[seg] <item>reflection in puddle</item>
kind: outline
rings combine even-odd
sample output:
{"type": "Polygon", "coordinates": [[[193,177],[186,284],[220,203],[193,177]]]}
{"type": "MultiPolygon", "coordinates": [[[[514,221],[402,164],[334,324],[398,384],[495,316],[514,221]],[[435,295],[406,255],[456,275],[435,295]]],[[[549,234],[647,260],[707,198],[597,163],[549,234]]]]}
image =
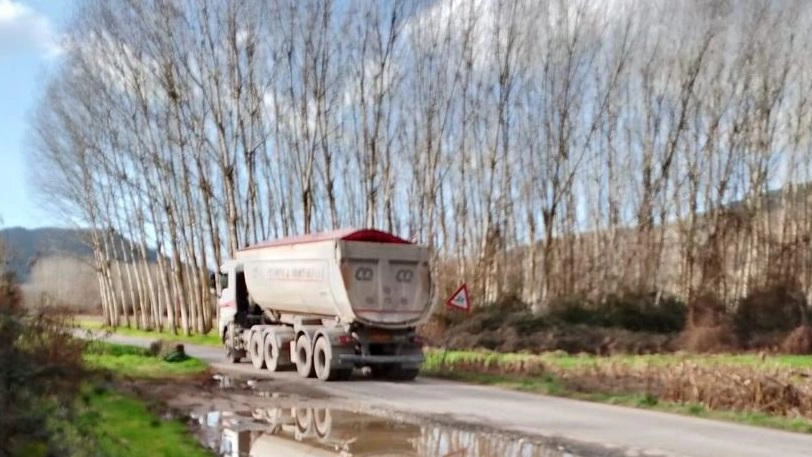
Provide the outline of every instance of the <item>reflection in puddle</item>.
{"type": "Polygon", "coordinates": [[[200,438],[206,445],[224,457],[340,457],[376,456],[387,457],[508,457],[575,456],[560,446],[550,446],[497,434],[468,431],[439,425],[418,425],[391,421],[384,418],[338,410],[303,408],[271,408],[245,412],[210,411],[193,415],[200,425],[200,438]]]}

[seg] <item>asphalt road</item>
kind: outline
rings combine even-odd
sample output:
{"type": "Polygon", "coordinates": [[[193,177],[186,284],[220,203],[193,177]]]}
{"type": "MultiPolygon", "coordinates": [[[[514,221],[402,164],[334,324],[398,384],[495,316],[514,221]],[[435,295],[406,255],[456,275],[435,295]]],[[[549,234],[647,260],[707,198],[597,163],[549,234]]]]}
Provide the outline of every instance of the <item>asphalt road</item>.
{"type": "MultiPolygon", "coordinates": [[[[628,455],[655,455],[697,457],[812,457],[812,435],[807,435],[630,408],[579,401],[421,377],[413,382],[401,383],[361,379],[344,382],[324,383],[311,379],[300,379],[295,372],[272,373],[273,378],[309,383],[329,394],[368,405],[419,415],[439,416],[465,423],[473,423],[531,435],[551,436],[630,450],[628,455]]],[[[223,349],[186,344],[186,352],[209,363],[214,369],[256,376],[269,375],[267,371],[256,370],[249,363],[235,364],[224,363],[223,349]]],[[[112,335],[111,341],[127,344],[147,345],[150,339],[112,335]]]]}

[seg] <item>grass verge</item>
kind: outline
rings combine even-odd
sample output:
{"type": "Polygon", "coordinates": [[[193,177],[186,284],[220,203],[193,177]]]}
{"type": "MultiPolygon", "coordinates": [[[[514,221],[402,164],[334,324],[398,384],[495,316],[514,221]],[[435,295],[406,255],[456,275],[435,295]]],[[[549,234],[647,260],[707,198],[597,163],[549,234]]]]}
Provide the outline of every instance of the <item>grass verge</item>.
{"type": "MultiPolygon", "coordinates": [[[[423,371],[426,375],[516,390],[675,413],[812,434],[812,419],[798,414],[797,408],[789,406],[774,413],[756,410],[760,406],[743,401],[734,409],[713,406],[719,403],[713,396],[704,398],[703,402],[670,400],[667,395],[686,398],[678,389],[691,390],[708,390],[726,382],[755,385],[763,377],[769,379],[780,378],[808,401],[810,385],[809,378],[802,376],[812,365],[812,356],[779,356],[763,359],[757,355],[705,355],[665,354],[645,356],[614,356],[610,357],[574,356],[558,353],[536,355],[524,354],[506,354],[477,351],[446,351],[428,348],[423,371]],[[683,370],[690,370],[692,381],[701,384],[689,384],[679,378],[683,370]]],[[[730,386],[721,385],[722,393],[746,396],[751,392],[736,393],[730,386]]],[[[770,390],[766,388],[755,389],[762,393],[770,390]]]]}
{"type": "Polygon", "coordinates": [[[90,330],[107,331],[121,335],[143,337],[157,339],[161,339],[191,344],[211,346],[220,346],[222,343],[215,332],[211,332],[207,334],[184,335],[180,334],[175,334],[170,331],[147,330],[143,330],[120,326],[116,327],[109,327],[104,325],[98,318],[86,317],[76,317],[73,322],[77,327],[90,330]]]}
{"type": "Polygon", "coordinates": [[[193,358],[178,362],[168,362],[158,357],[151,356],[145,348],[101,342],[91,342],[83,355],[86,365],[92,368],[106,370],[119,374],[134,377],[148,378],[167,377],[173,377],[198,374],[204,372],[207,368],[206,364],[197,359],[193,358]]]}
{"type": "Polygon", "coordinates": [[[170,457],[211,457],[211,453],[207,452],[189,433],[185,425],[178,420],[164,420],[149,411],[142,401],[132,396],[119,392],[98,389],[86,395],[87,404],[82,418],[92,424],[91,429],[102,455],[110,457],[151,457],[155,456],[170,457]]]}
{"type": "Polygon", "coordinates": [[[607,357],[590,354],[580,354],[574,355],[559,351],[539,354],[519,353],[501,353],[489,351],[461,350],[452,350],[446,351],[436,348],[426,349],[427,365],[442,363],[451,364],[463,363],[475,360],[493,364],[537,362],[563,369],[571,369],[596,366],[621,365],[632,367],[657,366],[667,367],[682,363],[689,363],[705,366],[729,366],[758,367],[763,369],[778,368],[790,368],[807,369],[812,368],[812,355],[790,355],[780,354],[763,356],[753,353],[731,354],[708,354],[672,353],[639,355],[621,354],[607,357]]]}
{"type": "MultiPolygon", "coordinates": [[[[94,388],[89,380],[82,396],[82,412],[80,418],[86,424],[85,428],[93,438],[100,454],[109,457],[150,457],[154,456],[171,457],[211,457],[211,453],[205,450],[190,433],[186,425],[177,420],[163,419],[148,408],[146,403],[133,394],[99,384],[94,388]]],[[[176,378],[200,374],[207,369],[205,363],[193,358],[175,362],[167,362],[162,358],[153,356],[144,348],[95,341],[88,344],[83,354],[84,362],[88,367],[134,378],[176,378]]]]}

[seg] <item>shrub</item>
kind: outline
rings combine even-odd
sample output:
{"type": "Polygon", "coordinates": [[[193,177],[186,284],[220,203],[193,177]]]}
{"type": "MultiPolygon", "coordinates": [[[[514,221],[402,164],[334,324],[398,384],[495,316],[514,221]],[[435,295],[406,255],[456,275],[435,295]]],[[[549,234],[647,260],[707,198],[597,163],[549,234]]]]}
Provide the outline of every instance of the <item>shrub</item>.
{"type": "Polygon", "coordinates": [[[84,379],[82,356],[83,343],[73,338],[67,326],[44,311],[35,313],[25,310],[20,304],[20,294],[11,275],[5,274],[0,277],[0,366],[3,372],[0,384],[0,455],[60,455],[71,456],[86,455],[84,450],[92,448],[84,433],[78,429],[74,404],[84,379]]]}
{"type": "Polygon", "coordinates": [[[680,348],[692,352],[706,352],[715,353],[731,351],[738,346],[738,341],[732,327],[728,324],[721,324],[713,326],[690,326],[681,334],[678,344],[680,348]]]}
{"type": "Polygon", "coordinates": [[[805,315],[807,304],[803,293],[800,288],[791,284],[778,284],[753,290],[739,302],[733,317],[733,321],[739,336],[744,341],[751,339],[754,335],[775,332],[787,332],[804,324],[805,315]]]}
{"type": "Polygon", "coordinates": [[[674,296],[660,296],[656,293],[628,293],[624,295],[610,295],[606,300],[603,306],[605,314],[604,320],[606,326],[626,329],[632,331],[644,331],[656,333],[671,333],[681,331],[685,326],[687,311],[686,304],[674,296]]]}
{"type": "Polygon", "coordinates": [[[548,315],[550,319],[569,324],[581,324],[591,326],[618,328],[634,331],[642,331],[656,333],[668,333],[679,332],[684,328],[687,312],[687,308],[684,303],[675,297],[658,297],[656,293],[641,293],[631,292],[623,294],[608,296],[602,303],[592,304],[586,300],[575,297],[562,299],[552,303],[548,315]]]}
{"type": "Polygon", "coordinates": [[[545,315],[537,315],[527,311],[523,311],[506,316],[506,324],[514,328],[520,335],[525,336],[549,328],[551,324],[549,317],[545,315]]]}
{"type": "Polygon", "coordinates": [[[549,319],[568,324],[578,324],[602,326],[604,322],[601,310],[593,308],[590,302],[584,298],[571,296],[556,299],[552,301],[546,314],[549,319]]]}
{"type": "Polygon", "coordinates": [[[728,321],[725,304],[714,293],[703,293],[695,296],[690,300],[687,322],[687,327],[713,327],[728,321]]]}
{"type": "Polygon", "coordinates": [[[784,340],[781,346],[783,352],[791,354],[812,354],[812,326],[806,325],[802,325],[791,332],[784,340]]]}

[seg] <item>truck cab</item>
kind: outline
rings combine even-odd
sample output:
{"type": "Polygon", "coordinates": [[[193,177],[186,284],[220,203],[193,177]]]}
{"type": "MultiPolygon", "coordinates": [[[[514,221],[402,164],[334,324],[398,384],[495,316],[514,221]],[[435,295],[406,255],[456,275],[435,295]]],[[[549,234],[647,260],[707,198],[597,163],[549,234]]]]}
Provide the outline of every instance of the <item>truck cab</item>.
{"type": "Polygon", "coordinates": [[[255,325],[261,325],[267,321],[262,309],[256,303],[252,303],[249,295],[242,264],[235,261],[229,261],[220,267],[219,281],[220,289],[217,302],[218,306],[218,326],[220,339],[226,346],[234,349],[226,355],[235,363],[246,356],[246,347],[239,341],[237,329],[242,328],[250,328],[255,325]]]}

